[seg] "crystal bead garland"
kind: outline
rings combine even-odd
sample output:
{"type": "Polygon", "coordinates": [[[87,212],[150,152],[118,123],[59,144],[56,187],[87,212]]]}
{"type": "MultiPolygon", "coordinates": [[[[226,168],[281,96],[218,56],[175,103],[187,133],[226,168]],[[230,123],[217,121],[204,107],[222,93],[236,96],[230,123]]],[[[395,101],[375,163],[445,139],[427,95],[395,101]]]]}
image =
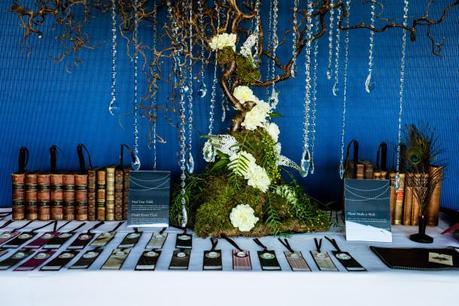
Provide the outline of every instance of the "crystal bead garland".
{"type": "MultiPolygon", "coordinates": [[[[149,117],[153,120],[151,130],[151,148],[153,152],[153,169],[157,169],[157,109],[156,111],[157,103],[157,92],[158,88],[156,83],[156,79],[154,76],[154,84],[152,88],[152,92],[151,99],[149,117]]],[[[153,27],[152,44],[153,56],[155,56],[156,49],[157,33],[157,5],[156,1],[153,5],[152,13],[153,27]]]]}
{"type": "Polygon", "coordinates": [[[299,0],[294,0],[293,14],[293,18],[292,39],[292,61],[291,73],[292,77],[295,77],[296,69],[296,56],[297,50],[296,46],[297,34],[296,29],[297,31],[298,23],[297,16],[298,10],[299,0]]]}
{"type": "MultiPolygon", "coordinates": [[[[329,14],[330,14],[329,19],[328,43],[328,60],[327,65],[326,76],[328,80],[331,80],[332,76],[332,70],[333,54],[333,50],[334,40],[333,42],[334,36],[334,9],[330,9],[329,14]]],[[[332,0],[330,2],[330,6],[332,6],[334,1],[332,0]]]]}
{"type": "MultiPolygon", "coordinates": [[[[312,85],[312,103],[311,138],[311,146],[310,144],[311,161],[310,174],[314,174],[315,170],[314,157],[314,153],[316,134],[316,129],[317,107],[317,82],[318,74],[317,76],[318,68],[318,61],[319,45],[317,39],[313,42],[313,58],[314,58],[313,62],[312,85]]],[[[314,28],[319,30],[319,20],[317,17],[314,22],[314,28]]]]}
{"type": "Polygon", "coordinates": [[[117,65],[116,67],[117,59],[117,39],[116,16],[116,0],[112,0],[111,10],[112,26],[112,73],[111,96],[111,100],[108,109],[109,113],[113,116],[117,115],[119,111],[119,107],[116,100],[116,87],[117,65]]]}
{"type": "Polygon", "coordinates": [[[139,141],[138,118],[138,58],[138,10],[137,6],[138,4],[138,0],[135,0],[133,5],[134,13],[134,28],[133,32],[134,54],[134,130],[133,134],[134,138],[134,143],[133,150],[135,159],[131,164],[131,168],[135,171],[139,170],[141,166],[141,162],[139,158],[139,141]]]}
{"type": "MultiPolygon", "coordinates": [[[[342,180],[345,172],[344,163],[345,134],[347,109],[347,97],[348,75],[349,51],[349,31],[347,30],[344,35],[345,35],[344,40],[344,57],[343,80],[343,101],[342,118],[341,141],[341,153],[339,169],[339,175],[342,180]]],[[[346,0],[346,7],[348,15],[345,21],[345,27],[349,27],[350,21],[350,16],[351,0],[346,0]]]]}
{"type": "MultiPolygon", "coordinates": [[[[202,45],[200,54],[202,63],[201,67],[199,83],[200,83],[200,88],[199,86],[198,93],[199,97],[204,98],[207,94],[207,89],[205,73],[205,50],[204,46],[205,42],[206,41],[202,40],[202,45]]],[[[204,36],[205,34],[204,16],[203,9],[203,5],[202,0],[197,0],[198,7],[199,21],[200,29],[202,29],[204,36]]]]}
{"type": "Polygon", "coordinates": [[[187,169],[188,173],[192,174],[194,171],[195,165],[192,148],[193,124],[193,1],[189,1],[189,13],[188,15],[189,19],[189,27],[188,31],[189,36],[188,47],[189,51],[188,66],[188,89],[187,93],[188,97],[188,145],[187,152],[188,150],[187,169]]]}
{"type": "Polygon", "coordinates": [[[302,170],[302,176],[305,177],[309,174],[310,165],[311,161],[311,156],[309,148],[309,129],[310,113],[311,91],[311,56],[312,24],[313,0],[309,0],[307,4],[307,13],[306,24],[307,30],[305,52],[305,85],[304,108],[303,137],[303,151],[301,159],[300,166],[302,170]]]}
{"type": "MultiPolygon", "coordinates": [[[[372,79],[373,63],[374,57],[373,53],[374,47],[374,35],[375,35],[374,31],[369,31],[369,44],[368,65],[368,74],[365,81],[365,92],[370,93],[374,87],[373,78],[372,79]]],[[[370,25],[373,29],[375,25],[375,8],[376,6],[375,1],[377,0],[371,0],[370,13],[370,25]]]]}
{"type": "MultiPolygon", "coordinates": [[[[217,92],[217,85],[218,81],[217,77],[218,61],[218,52],[215,52],[214,55],[213,76],[212,81],[211,96],[210,100],[209,119],[209,124],[208,128],[209,130],[208,134],[211,135],[213,134],[215,111],[215,107],[217,92]]],[[[215,7],[217,18],[217,33],[215,34],[218,34],[220,25],[220,13],[218,5],[216,3],[215,7]]]]}
{"type": "MultiPolygon", "coordinates": [[[[273,58],[276,58],[277,50],[279,43],[277,31],[278,29],[278,0],[273,0],[272,3],[272,16],[271,14],[272,22],[271,20],[272,28],[271,34],[272,48],[272,54],[273,58]]],[[[274,109],[277,107],[278,101],[278,93],[275,88],[275,82],[273,82],[271,88],[271,94],[269,100],[271,108],[274,109]]],[[[271,60],[271,66],[270,73],[271,71],[270,79],[274,79],[276,73],[276,69],[275,62],[271,60]]]]}
{"type": "Polygon", "coordinates": [[[258,56],[259,48],[259,28],[261,20],[261,17],[259,13],[260,7],[260,0],[256,0],[255,2],[254,13],[256,17],[255,18],[255,26],[254,33],[258,34],[257,35],[256,44],[255,42],[254,51],[254,63],[258,64],[259,60],[258,56]]]}
{"type": "MultiPolygon", "coordinates": [[[[404,98],[405,70],[406,49],[407,41],[407,30],[403,30],[402,39],[401,55],[400,72],[400,79],[399,102],[398,129],[397,143],[396,164],[395,188],[397,191],[400,187],[400,155],[401,157],[400,145],[402,141],[402,121],[404,98]]],[[[406,28],[408,25],[408,18],[409,4],[409,0],[404,0],[403,17],[403,24],[406,28]]]]}
{"type": "Polygon", "coordinates": [[[339,71],[340,49],[340,36],[341,32],[339,28],[339,21],[341,17],[342,19],[342,10],[340,6],[337,9],[336,27],[336,31],[335,54],[334,78],[334,83],[332,88],[332,92],[334,96],[338,96],[339,84],[339,71]]]}
{"type": "MultiPolygon", "coordinates": [[[[222,124],[226,119],[226,115],[228,102],[225,94],[222,93],[221,100],[221,112],[222,110],[221,120],[222,124]]],[[[227,0],[222,0],[222,4],[224,5],[226,1],[227,0]]],[[[223,16],[226,16],[225,12],[223,10],[223,16]]],[[[223,22],[219,21],[223,24],[225,23],[223,22]]],[[[220,10],[219,13],[220,15],[220,10]]],[[[225,30],[226,32],[226,29],[225,30]]]]}

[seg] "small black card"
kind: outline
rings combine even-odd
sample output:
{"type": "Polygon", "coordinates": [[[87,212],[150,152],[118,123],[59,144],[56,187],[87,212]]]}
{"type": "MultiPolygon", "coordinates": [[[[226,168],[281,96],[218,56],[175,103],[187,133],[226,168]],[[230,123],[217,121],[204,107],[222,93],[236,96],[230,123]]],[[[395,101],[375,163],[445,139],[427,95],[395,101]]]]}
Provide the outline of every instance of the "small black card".
{"type": "Polygon", "coordinates": [[[347,271],[353,272],[357,271],[358,272],[362,272],[367,270],[358,262],[347,252],[339,251],[332,251],[332,253],[339,262],[344,266],[347,271]]]}
{"type": "Polygon", "coordinates": [[[133,232],[135,233],[130,233],[125,236],[122,241],[118,247],[121,248],[130,248],[135,246],[139,240],[141,236],[141,233],[137,232],[133,232]]]}
{"type": "Polygon", "coordinates": [[[69,240],[73,237],[73,233],[68,232],[64,232],[57,235],[52,238],[51,238],[49,242],[42,247],[45,249],[57,249],[61,247],[63,245],[69,240]]]}
{"type": "Polygon", "coordinates": [[[221,250],[211,250],[209,251],[204,251],[203,260],[203,270],[222,270],[222,261],[221,250]]]}
{"type": "Polygon", "coordinates": [[[177,234],[176,241],[176,248],[179,249],[191,249],[192,247],[192,235],[182,233],[184,234],[177,234]]]}
{"type": "Polygon", "coordinates": [[[190,250],[188,249],[184,249],[180,250],[174,250],[173,254],[169,268],[171,270],[187,270],[189,265],[190,257],[190,250]]]}
{"type": "Polygon", "coordinates": [[[101,253],[102,253],[103,249],[95,249],[93,250],[89,250],[84,253],[73,265],[68,268],[71,269],[83,269],[81,270],[87,269],[95,262],[101,253]]]}
{"type": "Polygon", "coordinates": [[[80,250],[84,248],[88,245],[95,235],[96,234],[90,233],[82,233],[78,235],[78,236],[68,247],[68,249],[75,249],[80,250]]]}
{"type": "Polygon", "coordinates": [[[267,271],[280,271],[281,269],[274,250],[264,250],[262,251],[257,251],[260,262],[260,263],[262,270],[267,271]]]}
{"type": "Polygon", "coordinates": [[[34,251],[29,249],[20,249],[14,253],[9,257],[5,259],[0,262],[0,270],[6,270],[16,265],[27,258],[34,253],[34,251]]]}
{"type": "Polygon", "coordinates": [[[161,254],[161,250],[160,250],[154,249],[156,250],[147,250],[143,252],[136,265],[135,270],[140,271],[154,271],[156,267],[156,264],[161,254]]]}
{"type": "Polygon", "coordinates": [[[78,253],[78,251],[66,250],[68,251],[63,251],[63,252],[40,268],[40,271],[58,271],[68,264],[78,253]]]}
{"type": "Polygon", "coordinates": [[[30,232],[24,232],[22,233],[21,233],[14,238],[10,240],[3,245],[4,248],[18,248],[29,241],[34,238],[37,234],[30,232]]]}

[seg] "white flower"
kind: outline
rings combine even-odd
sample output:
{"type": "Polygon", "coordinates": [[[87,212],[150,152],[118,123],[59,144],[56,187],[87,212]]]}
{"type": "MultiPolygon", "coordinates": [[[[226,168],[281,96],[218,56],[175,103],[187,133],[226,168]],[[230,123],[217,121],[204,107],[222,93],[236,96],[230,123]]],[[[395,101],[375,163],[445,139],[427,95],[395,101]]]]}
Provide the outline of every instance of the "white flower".
{"type": "Polygon", "coordinates": [[[258,36],[256,33],[252,33],[243,44],[241,47],[240,52],[241,55],[247,58],[252,59],[253,57],[252,53],[252,49],[256,44],[258,41],[258,36]]]}
{"type": "Polygon", "coordinates": [[[248,168],[246,172],[245,177],[248,181],[247,183],[248,185],[258,189],[265,193],[268,190],[271,183],[270,178],[269,178],[265,169],[255,163],[251,163],[248,168]]]}
{"type": "Polygon", "coordinates": [[[274,123],[266,123],[264,127],[272,139],[277,143],[278,141],[279,136],[280,132],[279,127],[274,123]]]}
{"type": "Polygon", "coordinates": [[[247,86],[236,86],[233,92],[234,97],[241,103],[244,104],[245,102],[250,101],[257,103],[259,100],[253,93],[253,91],[247,86]]]}
{"type": "Polygon", "coordinates": [[[242,232],[247,232],[254,228],[255,224],[258,222],[259,218],[255,216],[253,208],[247,204],[240,204],[233,208],[230,214],[230,219],[233,226],[238,229],[242,232]]]}
{"type": "Polygon", "coordinates": [[[251,153],[245,151],[241,151],[237,153],[232,155],[229,157],[230,161],[233,161],[242,157],[243,157],[247,160],[249,165],[253,163],[256,163],[256,159],[255,158],[251,153]]]}
{"type": "Polygon", "coordinates": [[[221,50],[225,48],[226,47],[231,47],[235,51],[235,47],[237,38],[236,34],[231,33],[231,34],[227,33],[223,33],[221,34],[215,35],[211,40],[209,44],[212,50],[221,50]]]}
{"type": "Polygon", "coordinates": [[[210,163],[215,161],[216,153],[216,151],[210,140],[209,140],[204,144],[203,151],[203,157],[206,162],[210,163]]]}
{"type": "Polygon", "coordinates": [[[268,103],[262,101],[258,101],[258,102],[250,111],[246,113],[242,126],[249,130],[254,130],[258,127],[263,127],[269,114],[271,109],[268,103]]]}

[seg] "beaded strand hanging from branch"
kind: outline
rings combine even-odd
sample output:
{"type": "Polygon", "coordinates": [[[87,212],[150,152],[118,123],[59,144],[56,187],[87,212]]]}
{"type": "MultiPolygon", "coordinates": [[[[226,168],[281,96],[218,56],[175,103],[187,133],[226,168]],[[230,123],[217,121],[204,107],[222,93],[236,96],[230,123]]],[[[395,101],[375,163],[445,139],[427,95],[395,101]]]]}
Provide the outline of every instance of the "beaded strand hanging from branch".
{"type": "MultiPolygon", "coordinates": [[[[158,87],[157,82],[158,80],[156,75],[153,75],[153,80],[151,88],[150,104],[149,115],[151,124],[150,133],[150,138],[149,147],[153,152],[153,169],[157,169],[157,122],[158,118],[157,111],[157,101],[158,87]]],[[[152,27],[152,49],[153,57],[156,56],[157,46],[158,26],[157,22],[157,18],[158,6],[156,2],[153,5],[152,14],[152,18],[153,22],[152,27]]]]}
{"type": "MultiPolygon", "coordinates": [[[[374,31],[369,31],[369,38],[368,69],[368,73],[365,82],[365,92],[370,93],[374,87],[373,77],[372,72],[373,72],[373,68],[374,54],[373,55],[374,47],[374,35],[375,35],[374,31]]],[[[375,13],[376,5],[375,0],[369,0],[371,1],[370,8],[370,25],[373,29],[375,26],[375,13]]]]}
{"type": "Polygon", "coordinates": [[[111,89],[111,100],[108,107],[108,110],[111,115],[114,116],[119,113],[119,107],[117,104],[116,96],[117,78],[117,33],[116,10],[116,0],[112,0],[111,6],[112,34],[112,69],[111,82],[112,80],[111,89]]]}
{"type": "Polygon", "coordinates": [[[187,152],[188,150],[187,169],[188,173],[193,174],[195,165],[192,148],[193,124],[193,1],[189,1],[188,11],[189,25],[188,33],[189,37],[188,44],[189,57],[188,58],[188,78],[186,87],[187,91],[188,99],[188,143],[187,152]]]}
{"type": "Polygon", "coordinates": [[[138,11],[138,0],[135,0],[133,4],[134,24],[133,36],[134,52],[134,65],[134,101],[133,105],[134,117],[134,128],[133,132],[134,140],[133,152],[135,157],[131,164],[131,168],[135,171],[139,170],[141,166],[141,162],[139,156],[139,118],[139,108],[138,77],[138,51],[139,46],[138,33],[139,20],[138,11]]]}

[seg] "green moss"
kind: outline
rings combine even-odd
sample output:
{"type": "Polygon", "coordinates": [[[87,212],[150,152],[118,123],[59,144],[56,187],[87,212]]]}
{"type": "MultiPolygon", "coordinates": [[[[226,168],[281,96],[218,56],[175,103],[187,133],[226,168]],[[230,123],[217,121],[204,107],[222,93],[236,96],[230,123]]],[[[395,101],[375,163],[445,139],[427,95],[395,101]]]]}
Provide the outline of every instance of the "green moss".
{"type": "Polygon", "coordinates": [[[227,47],[218,51],[218,63],[223,66],[225,66],[235,61],[236,63],[236,68],[235,75],[240,85],[249,85],[260,79],[260,72],[258,66],[254,65],[252,60],[234,52],[234,51],[231,47],[227,47]]]}

